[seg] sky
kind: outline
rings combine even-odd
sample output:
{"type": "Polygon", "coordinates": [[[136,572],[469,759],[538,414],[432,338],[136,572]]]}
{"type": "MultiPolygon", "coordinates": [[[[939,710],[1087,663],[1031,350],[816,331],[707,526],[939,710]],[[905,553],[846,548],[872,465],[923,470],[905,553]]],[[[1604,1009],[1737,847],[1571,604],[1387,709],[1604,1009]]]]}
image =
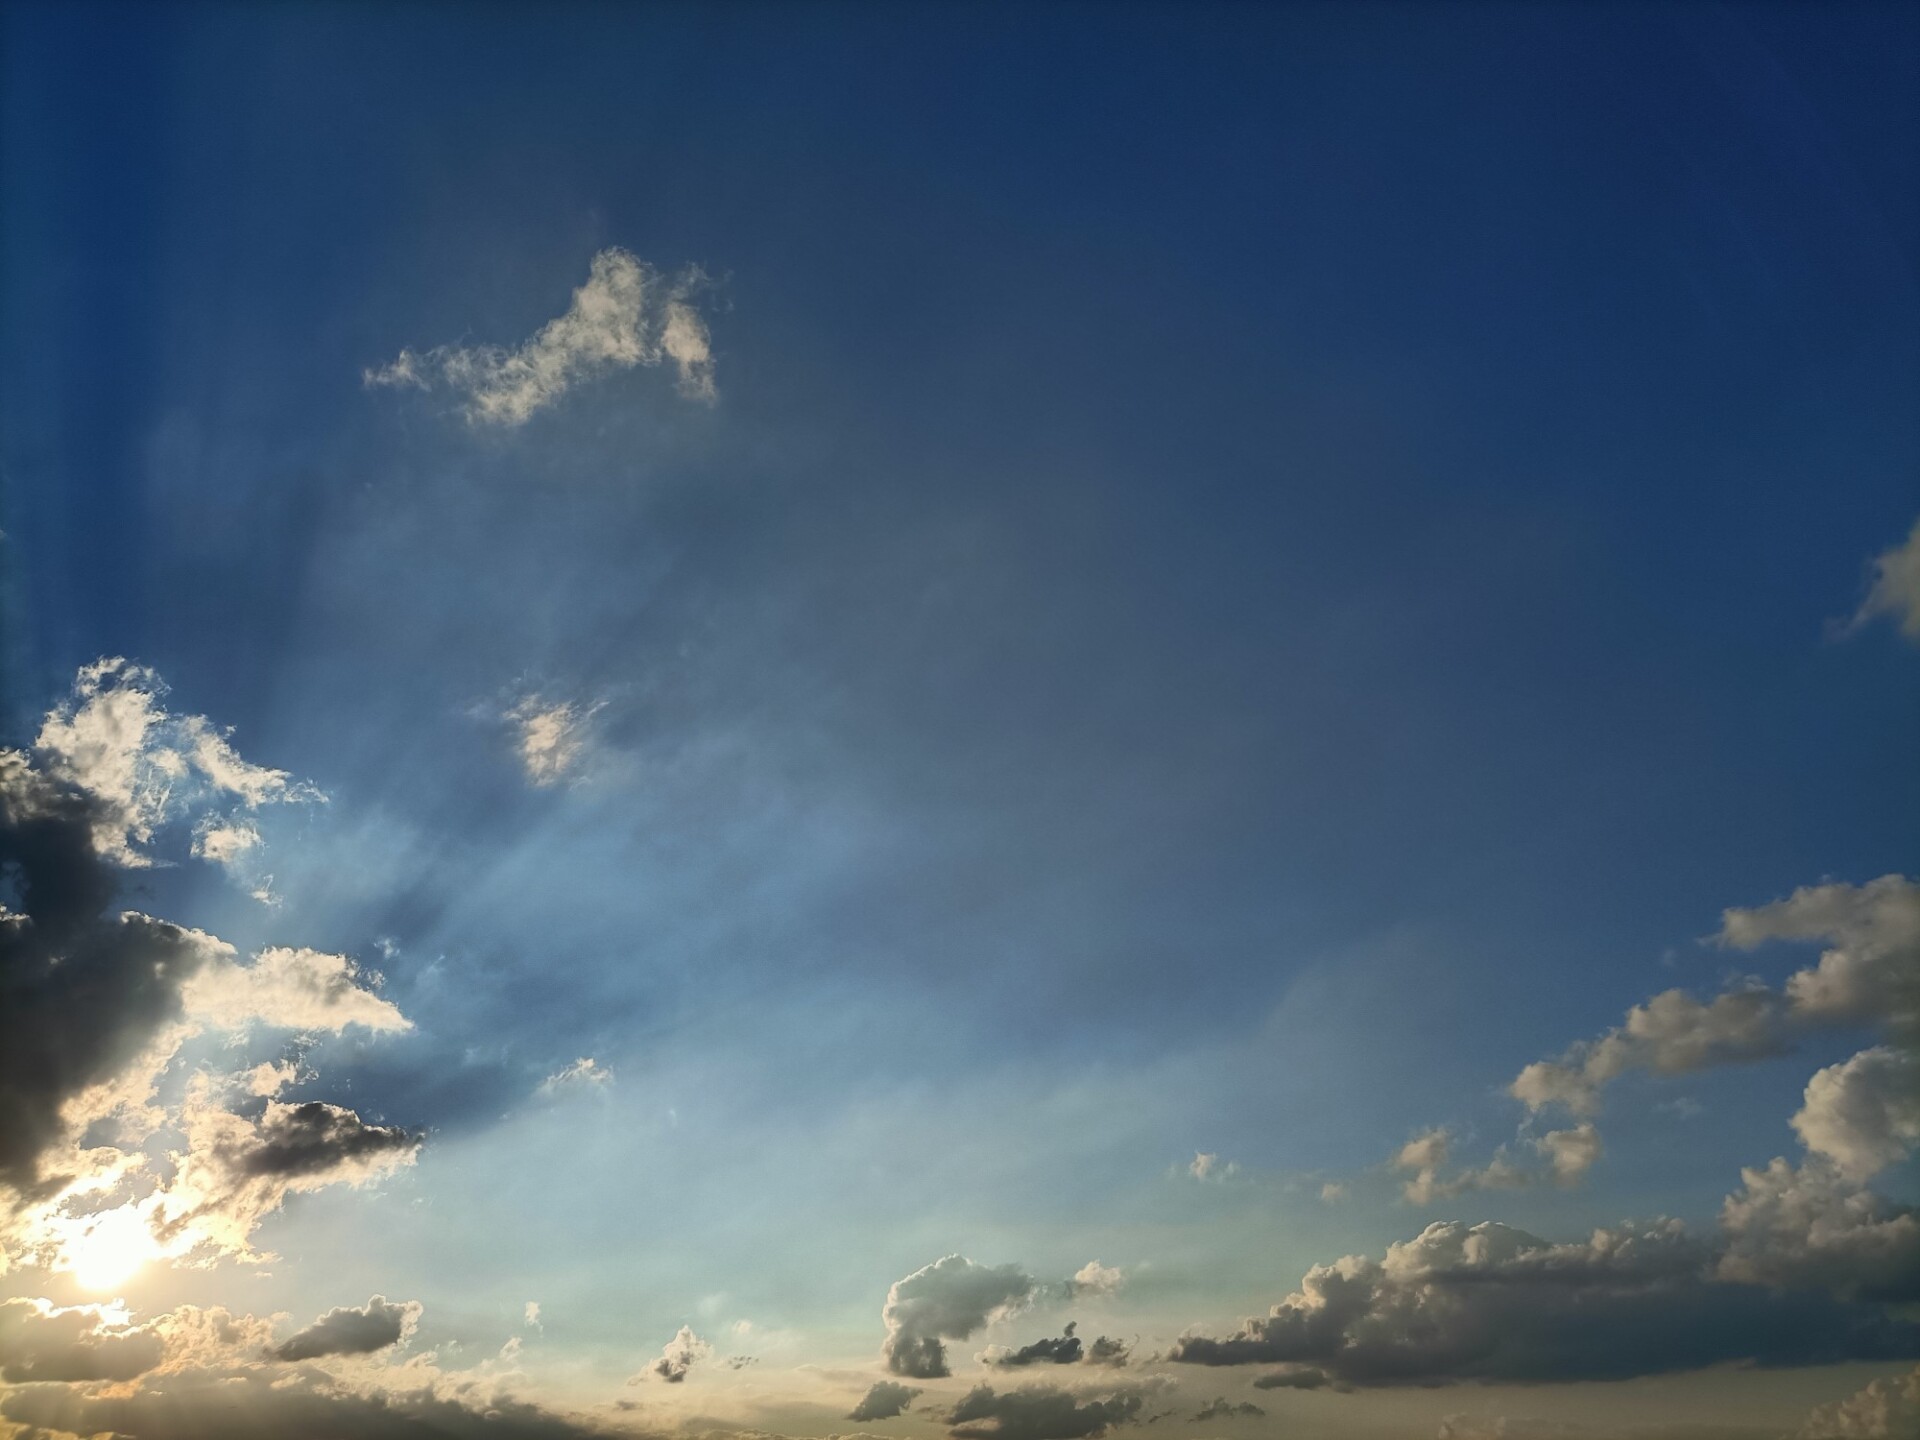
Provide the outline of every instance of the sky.
{"type": "Polygon", "coordinates": [[[21,4],[0,8],[0,1438],[152,1440],[1084,1440],[1828,1440],[1920,1434],[1920,164],[1920,10],[1894,5],[21,4]]]}

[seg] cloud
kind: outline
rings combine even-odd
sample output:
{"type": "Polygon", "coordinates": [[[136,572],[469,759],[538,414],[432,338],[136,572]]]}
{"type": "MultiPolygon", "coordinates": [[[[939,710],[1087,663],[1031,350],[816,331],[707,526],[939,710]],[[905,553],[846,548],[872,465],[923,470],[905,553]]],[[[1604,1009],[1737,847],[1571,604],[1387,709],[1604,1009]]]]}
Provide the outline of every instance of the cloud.
{"type": "Polygon", "coordinates": [[[186,1018],[235,1033],[256,1024],[277,1029],[336,1032],[354,1024],[379,1033],[410,1030],[411,1024],[394,1005],[367,988],[373,982],[350,958],[304,948],[270,947],[261,951],[250,966],[235,965],[222,953],[185,983],[180,997],[186,1018]]]}
{"type": "Polygon", "coordinates": [[[1091,1365],[1121,1368],[1128,1365],[1132,1350],[1131,1343],[1102,1335],[1096,1338],[1089,1347],[1084,1362],[1091,1365]]]}
{"type": "Polygon", "coordinates": [[[977,1357],[983,1364],[1006,1368],[1016,1368],[1039,1364],[1074,1364],[1082,1359],[1082,1342],[1074,1333],[1076,1326],[1070,1321],[1065,1327],[1063,1336],[1056,1338],[1044,1337],[1018,1349],[1002,1346],[990,1346],[977,1357]]]}
{"type": "Polygon", "coordinates": [[[982,1384],[969,1391],[947,1415],[950,1433],[961,1440],[1070,1440],[1101,1435],[1110,1428],[1136,1419],[1144,1403],[1144,1391],[1131,1388],[1116,1389],[1086,1397],[1058,1387],[1041,1385],[997,1393],[991,1385],[982,1384]]]}
{"type": "Polygon", "coordinates": [[[1881,615],[1892,619],[1906,638],[1920,643],[1920,521],[1916,521],[1906,540],[1876,557],[1872,560],[1873,578],[1867,597],[1852,620],[1850,628],[1856,629],[1881,615]]]}
{"type": "Polygon", "coordinates": [[[276,1347],[272,1353],[281,1361],[304,1361],[332,1355],[366,1355],[401,1344],[413,1334],[423,1309],[418,1301],[391,1303],[374,1294],[363,1307],[339,1307],[329,1311],[276,1347]]]}
{"type": "Polygon", "coordinates": [[[1880,1046],[1860,1052],[1844,1062],[1821,1069],[1807,1083],[1802,1107],[1789,1122],[1809,1151],[1830,1158],[1843,1175],[1862,1180],[1903,1159],[1920,1141],[1920,1056],[1909,1050],[1880,1046]]]}
{"type": "Polygon", "coordinates": [[[441,346],[420,353],[406,348],[390,364],[362,372],[365,386],[429,390],[442,385],[462,397],[463,414],[471,425],[518,426],[564,397],[573,386],[615,371],[672,362],[683,397],[711,403],[716,397],[713,356],[707,327],[692,301],[707,282],[700,271],[691,268],[670,279],[625,249],[613,247],[594,255],[586,283],[574,291],[569,309],[516,348],[441,346]]]}
{"type": "MultiPolygon", "coordinates": [[[[125,868],[151,864],[143,850],[160,827],[180,818],[191,806],[232,801],[248,812],[273,803],[320,801],[326,798],[312,786],[294,782],[287,772],[248,763],[235,751],[228,734],[200,715],[173,715],[162,706],[168,687],[153,670],[117,657],[98,660],[79,670],[68,698],[47,712],[33,748],[37,765],[51,781],[74,788],[94,802],[91,824],[94,847],[104,856],[125,868]]],[[[232,816],[203,820],[193,852],[233,870],[259,849],[259,831],[250,821],[232,816]]]]}
{"type": "Polygon", "coordinates": [[[1403,1185],[1403,1196],[1410,1204],[1423,1205],[1472,1191],[1520,1189],[1551,1181],[1564,1187],[1579,1183],[1602,1153],[1603,1145],[1593,1124],[1583,1123],[1574,1128],[1549,1132],[1523,1142],[1546,1160],[1545,1166],[1515,1163],[1504,1145],[1484,1167],[1459,1169],[1449,1176],[1442,1173],[1449,1160],[1452,1136],[1443,1128],[1430,1129],[1403,1146],[1392,1159],[1394,1167],[1415,1172],[1403,1185]]]}
{"type": "Polygon", "coordinates": [[[1579,1042],[1557,1059],[1529,1064],[1508,1088],[1534,1112],[1557,1103],[1582,1116],[1596,1112],[1603,1087],[1630,1071],[1676,1074],[1781,1055],[1803,1029],[1840,1025],[1869,1025],[1910,1042],[1920,1035],[1920,884],[1891,873],[1862,886],[1839,883],[1801,888],[1786,899],[1756,908],[1726,910],[1718,942],[1745,951],[1771,941],[1825,941],[1828,946],[1816,964],[1794,973],[1778,991],[1756,981],[1746,981],[1704,1003],[1676,988],[1629,1010],[1623,1024],[1590,1041],[1579,1042]]]}
{"type": "Polygon", "coordinates": [[[1064,1291],[1068,1299],[1087,1297],[1109,1296],[1118,1292],[1126,1282],[1126,1272],[1119,1266],[1104,1266],[1096,1259],[1090,1261],[1065,1282],[1064,1291]]]}
{"type": "Polygon", "coordinates": [[[0,1302],[0,1379],[12,1384],[53,1382],[124,1381],[157,1367],[164,1356],[164,1338],[150,1327],[133,1327],[102,1306],[90,1305],[56,1308],[44,1299],[15,1299],[0,1302]]]}
{"type": "Polygon", "coordinates": [[[600,702],[582,709],[570,703],[547,701],[538,696],[527,696],[507,712],[507,719],[516,727],[518,754],[528,779],[536,786],[550,787],[576,768],[588,744],[590,720],[603,706],[600,702]]]}
{"type": "Polygon", "coordinates": [[[572,1090],[590,1090],[603,1088],[613,1083],[613,1072],[592,1057],[579,1057],[572,1063],[546,1078],[539,1087],[539,1094],[550,1097],[572,1090]]]}
{"type": "Polygon", "coordinates": [[[966,1340],[997,1317],[1007,1314],[1034,1295],[1035,1281],[1016,1265],[985,1267],[957,1254],[945,1257],[892,1284],[881,1316],[888,1332],[881,1351],[889,1372],[909,1378],[941,1378],[949,1375],[944,1340],[966,1340]]]}
{"type": "Polygon", "coordinates": [[[534,1329],[542,1329],[541,1314],[541,1307],[538,1301],[529,1301],[525,1303],[523,1314],[523,1324],[534,1329]]]}
{"type": "Polygon", "coordinates": [[[1191,1422],[1203,1422],[1221,1419],[1248,1418],[1262,1417],[1267,1413],[1264,1408],[1250,1402],[1232,1403],[1222,1396],[1205,1403],[1191,1418],[1191,1422]]]}
{"type": "Polygon", "coordinates": [[[1240,1167],[1233,1161],[1222,1162],[1217,1154],[1205,1152],[1197,1152],[1188,1166],[1188,1172],[1193,1178],[1202,1182],[1228,1180],[1237,1175],[1240,1167]]]}
{"type": "Polygon", "coordinates": [[[683,1325],[663,1349],[661,1356],[653,1361],[628,1383],[636,1383],[650,1376],[673,1384],[683,1383],[694,1365],[712,1354],[712,1344],[698,1336],[687,1326],[683,1325]]]}
{"type": "Polygon", "coordinates": [[[1199,1365],[1277,1364],[1314,1366],[1351,1385],[1440,1384],[1469,1380],[1525,1382],[1611,1379],[1676,1371],[1735,1361],[1777,1365],[1898,1357],[1920,1344],[1920,1327],[1816,1291],[1779,1292],[1714,1276],[1717,1252],[1671,1221],[1639,1229],[1598,1230],[1585,1242],[1555,1244],[1504,1225],[1436,1222],[1415,1239],[1390,1246],[1381,1261],[1353,1255],[1308,1271],[1298,1291],[1223,1340],[1191,1335],[1176,1342],[1169,1359],[1199,1365]]]}
{"type": "Polygon", "coordinates": [[[1824,1290],[1849,1298],[1920,1301],[1920,1215],[1872,1192],[1817,1155],[1800,1167],[1778,1157],[1764,1167],[1742,1169],[1743,1187],[1725,1198],[1720,1218],[1726,1246],[1717,1263],[1717,1273],[1724,1279],[1766,1285],[1824,1290]]]}
{"type": "Polygon", "coordinates": [[[891,1381],[880,1381],[873,1384],[846,1418],[858,1422],[870,1422],[896,1417],[910,1408],[912,1400],[923,1392],[920,1388],[891,1381]]]}
{"type": "Polygon", "coordinates": [[[1255,1389],[1287,1389],[1312,1390],[1326,1387],[1333,1383],[1332,1378],[1323,1370],[1313,1366],[1291,1365],[1261,1375],[1252,1382],[1255,1389]]]}
{"type": "Polygon", "coordinates": [[[1328,1205],[1340,1203],[1347,1199],[1349,1194],[1348,1186],[1342,1182],[1330,1182],[1323,1184],[1319,1193],[1321,1202],[1328,1205]]]}
{"type": "Polygon", "coordinates": [[[1815,1409],[1796,1433],[1795,1440],[1898,1440],[1920,1433],[1920,1366],[1902,1376],[1874,1381],[1850,1397],[1815,1409]]]}

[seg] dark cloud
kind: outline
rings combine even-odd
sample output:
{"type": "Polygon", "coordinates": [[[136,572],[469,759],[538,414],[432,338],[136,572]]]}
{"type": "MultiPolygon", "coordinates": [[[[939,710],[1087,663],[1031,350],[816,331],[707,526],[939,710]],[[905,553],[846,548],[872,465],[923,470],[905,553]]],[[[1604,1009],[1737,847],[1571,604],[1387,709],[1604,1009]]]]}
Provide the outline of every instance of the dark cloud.
{"type": "Polygon", "coordinates": [[[12,910],[0,915],[0,1184],[28,1194],[54,1182],[39,1172],[43,1155],[66,1136],[61,1108],[78,1094],[121,1073],[162,1029],[182,1016],[181,986],[205,964],[217,945],[209,937],[136,914],[103,916],[119,885],[115,869],[95,851],[93,837],[104,812],[96,800],[33,769],[19,752],[0,752],[0,896],[10,891],[12,910]]]}
{"type": "Polygon", "coordinates": [[[1084,1397],[1058,1387],[1039,1385],[998,1393],[989,1385],[982,1384],[969,1391],[947,1416],[951,1434],[963,1440],[1070,1440],[1101,1435],[1110,1427],[1136,1420],[1144,1403],[1144,1393],[1132,1389],[1112,1391],[1100,1396],[1084,1397]]]}
{"type": "Polygon", "coordinates": [[[1074,1364],[1082,1359],[1082,1342],[1074,1333],[1076,1326],[1070,1321],[1064,1328],[1063,1336],[1056,1338],[1044,1337],[1018,1349],[998,1346],[992,1347],[981,1355],[982,1362],[991,1366],[1013,1368],[1041,1364],[1074,1364]]]}
{"type": "Polygon", "coordinates": [[[1086,1364],[1119,1368],[1127,1365],[1132,1351],[1131,1343],[1102,1335],[1094,1340],[1088,1349],[1085,1359],[1086,1364]]]}
{"type": "Polygon", "coordinates": [[[1323,1370],[1310,1366],[1294,1366],[1277,1370],[1261,1376],[1252,1382],[1255,1389],[1291,1389],[1310,1390],[1325,1387],[1331,1383],[1331,1377],[1323,1370]]]}
{"type": "Polygon", "coordinates": [[[913,1399],[922,1393],[922,1389],[891,1381],[875,1382],[847,1417],[855,1422],[868,1422],[892,1418],[901,1414],[909,1408],[913,1399]]]}
{"type": "Polygon", "coordinates": [[[1262,1407],[1248,1402],[1236,1404],[1221,1396],[1205,1403],[1191,1418],[1195,1423],[1221,1419],[1262,1417],[1267,1413],[1262,1407]]]}
{"type": "Polygon", "coordinates": [[[362,1307],[339,1307],[329,1311],[274,1349],[275,1358],[285,1361],[303,1361],[330,1355],[368,1354],[396,1345],[411,1334],[423,1309],[418,1302],[391,1303],[376,1294],[362,1307]]]}
{"type": "Polygon", "coordinates": [[[1715,1251],[1671,1224],[1642,1231],[1598,1231],[1586,1242],[1555,1245],[1504,1225],[1444,1222],[1390,1249],[1382,1262],[1355,1255],[1309,1270],[1298,1292],[1223,1340],[1191,1335],[1177,1342],[1168,1358],[1193,1365],[1309,1364],[1353,1385],[1441,1384],[1464,1380],[1553,1381],[1612,1379],[1693,1369],[1726,1362],[1790,1365],[1907,1357],[1920,1348],[1920,1326],[1821,1292],[1773,1290],[1715,1279],[1715,1251]]]}
{"type": "Polygon", "coordinates": [[[1034,1294],[1035,1280],[1015,1265],[987,1267],[958,1255],[950,1255],[892,1284],[882,1313],[888,1334],[881,1351],[890,1372],[910,1378],[941,1378],[949,1375],[944,1340],[966,1340],[997,1316],[1015,1308],[1034,1294]]]}
{"type": "Polygon", "coordinates": [[[371,1161],[417,1152],[423,1139],[401,1128],[367,1124],[356,1112],[320,1101],[295,1104],[270,1103],[255,1133],[239,1144],[215,1149],[214,1160],[238,1178],[309,1178],[359,1166],[371,1161]]]}
{"type": "Polygon", "coordinates": [[[153,1376],[127,1394],[87,1394],[65,1386],[37,1385],[10,1391],[0,1399],[0,1416],[26,1428],[22,1440],[54,1440],[55,1436],[111,1434],[121,1440],[363,1440],[592,1440],[609,1434],[593,1425],[502,1396],[471,1403],[423,1390],[355,1393],[303,1372],[251,1371],[153,1376]]]}
{"type": "Polygon", "coordinates": [[[9,1383],[123,1381],[142,1375],[159,1364],[165,1351],[162,1336],[142,1326],[115,1330],[103,1325],[99,1308],[85,1305],[60,1310],[41,1302],[18,1299],[0,1302],[0,1378],[9,1383]]]}

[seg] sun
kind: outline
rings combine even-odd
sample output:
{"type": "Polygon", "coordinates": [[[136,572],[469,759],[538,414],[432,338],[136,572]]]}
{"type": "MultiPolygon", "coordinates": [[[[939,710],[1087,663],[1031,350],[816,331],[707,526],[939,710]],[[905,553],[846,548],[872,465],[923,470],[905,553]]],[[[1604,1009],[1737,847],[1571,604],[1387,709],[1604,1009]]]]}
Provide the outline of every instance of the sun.
{"type": "Polygon", "coordinates": [[[158,1253],[153,1237],[138,1209],[126,1206],[81,1220],[65,1246],[65,1264],[80,1287],[93,1291],[109,1290],[122,1284],[158,1253]]]}

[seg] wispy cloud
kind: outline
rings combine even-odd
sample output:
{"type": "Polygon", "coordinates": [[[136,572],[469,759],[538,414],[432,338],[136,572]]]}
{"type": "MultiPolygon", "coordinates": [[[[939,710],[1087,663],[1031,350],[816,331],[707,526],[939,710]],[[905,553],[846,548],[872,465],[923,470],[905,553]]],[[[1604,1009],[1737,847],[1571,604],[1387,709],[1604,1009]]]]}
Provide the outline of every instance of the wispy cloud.
{"type": "Polygon", "coordinates": [[[618,370],[672,363],[679,392],[688,399],[711,404],[717,397],[710,332],[693,302],[708,282],[700,269],[690,268],[670,277],[626,250],[613,246],[594,255],[587,282],[574,291],[569,309],[516,347],[442,345],[422,352],[404,348],[391,363],[362,372],[367,387],[431,389],[442,386],[461,397],[464,416],[473,425],[518,426],[563,398],[576,385],[618,370]]]}

